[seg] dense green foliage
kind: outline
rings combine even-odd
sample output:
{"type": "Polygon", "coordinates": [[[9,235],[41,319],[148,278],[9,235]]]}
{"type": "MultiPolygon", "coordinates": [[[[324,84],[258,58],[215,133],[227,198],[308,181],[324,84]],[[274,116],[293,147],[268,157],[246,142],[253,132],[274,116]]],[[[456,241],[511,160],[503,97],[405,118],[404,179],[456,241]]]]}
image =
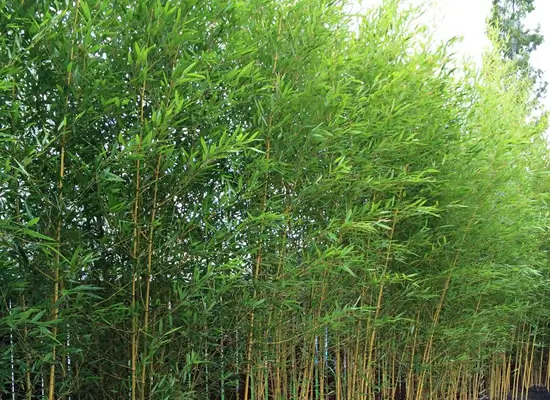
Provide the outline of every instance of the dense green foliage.
{"type": "Polygon", "coordinates": [[[490,26],[497,29],[499,39],[502,44],[502,49],[501,54],[507,60],[516,61],[519,71],[538,83],[536,90],[537,97],[541,97],[546,91],[547,82],[543,80],[543,72],[539,69],[533,68],[530,64],[530,55],[543,42],[544,38],[540,30],[540,26],[533,30],[525,27],[524,22],[526,17],[535,10],[534,0],[493,0],[492,11],[489,21],[490,26]]]}
{"type": "Polygon", "coordinates": [[[410,400],[436,394],[446,399],[488,388],[495,399],[511,389],[548,379],[548,268],[546,143],[541,137],[545,121],[531,122],[530,85],[496,54],[488,54],[482,72],[466,66],[459,75],[445,45],[436,48],[408,11],[391,2],[365,16],[350,17],[341,4],[316,0],[226,2],[186,0],[130,1],[79,0],[3,2],[0,11],[0,224],[0,390],[17,398],[108,399],[355,399],[390,398],[400,392],[410,400]]]}

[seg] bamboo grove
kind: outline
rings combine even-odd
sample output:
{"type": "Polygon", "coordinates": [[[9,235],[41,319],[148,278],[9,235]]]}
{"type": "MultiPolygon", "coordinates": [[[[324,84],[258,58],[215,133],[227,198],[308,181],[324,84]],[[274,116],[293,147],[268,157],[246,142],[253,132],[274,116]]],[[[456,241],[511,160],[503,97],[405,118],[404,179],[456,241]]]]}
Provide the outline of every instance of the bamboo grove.
{"type": "Polygon", "coordinates": [[[136,0],[2,1],[0,11],[0,391],[5,399],[243,399],[247,400],[396,399],[475,399],[481,393],[498,400],[550,381],[549,265],[547,144],[543,138],[545,116],[536,118],[529,85],[515,76],[513,65],[503,64],[496,54],[486,54],[483,69],[457,63],[448,45],[437,46],[415,18],[416,12],[391,1],[361,16],[350,15],[345,4],[318,0],[136,0]]]}

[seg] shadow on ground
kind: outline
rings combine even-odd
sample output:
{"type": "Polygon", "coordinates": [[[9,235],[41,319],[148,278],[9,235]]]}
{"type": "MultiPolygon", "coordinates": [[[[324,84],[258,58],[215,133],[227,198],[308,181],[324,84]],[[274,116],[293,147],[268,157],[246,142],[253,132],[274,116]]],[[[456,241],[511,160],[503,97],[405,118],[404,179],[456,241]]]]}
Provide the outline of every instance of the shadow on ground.
{"type": "Polygon", "coordinates": [[[527,398],[524,394],[520,396],[516,397],[512,397],[512,395],[508,395],[508,400],[550,400],[550,392],[547,388],[541,387],[530,387],[528,393],[528,394],[527,398]]]}

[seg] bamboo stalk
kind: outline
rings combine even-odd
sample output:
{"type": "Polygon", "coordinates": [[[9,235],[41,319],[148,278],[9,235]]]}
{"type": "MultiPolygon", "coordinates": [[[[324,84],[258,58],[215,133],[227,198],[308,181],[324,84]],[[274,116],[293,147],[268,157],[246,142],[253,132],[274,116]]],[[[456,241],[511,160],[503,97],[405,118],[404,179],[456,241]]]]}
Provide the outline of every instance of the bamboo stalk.
{"type": "Polygon", "coordinates": [[[398,382],[398,373],[396,370],[396,350],[392,348],[391,355],[391,366],[390,387],[391,391],[390,389],[389,395],[391,399],[395,399],[396,395],[397,388],[398,382]]]}
{"type": "Polygon", "coordinates": [[[494,362],[495,366],[494,371],[494,374],[491,370],[491,374],[488,378],[487,385],[487,390],[489,394],[490,398],[500,399],[506,385],[506,381],[507,359],[506,354],[504,351],[500,356],[496,355],[494,362]]]}
{"type": "MultiPolygon", "coordinates": [[[[393,235],[394,235],[397,219],[398,210],[397,207],[394,211],[392,226],[389,235],[389,240],[386,252],[385,262],[380,277],[379,288],[374,316],[371,324],[369,324],[371,329],[367,355],[368,357],[368,365],[366,378],[370,386],[374,386],[370,382],[373,380],[372,363],[371,364],[373,354],[376,335],[376,321],[379,317],[382,305],[382,301],[384,292],[387,271],[391,257],[393,235]]],[[[371,391],[371,397],[373,394],[371,391]]]]}
{"type": "MultiPolygon", "coordinates": [[[[251,313],[250,322],[250,326],[247,344],[247,353],[246,357],[247,361],[244,393],[244,400],[249,400],[249,382],[251,371],[252,350],[255,315],[254,309],[251,313]]],[[[254,274],[254,282],[258,279],[260,271],[260,267],[262,260],[262,243],[260,239],[255,263],[254,274]]],[[[267,181],[264,185],[264,193],[263,195],[261,209],[265,210],[267,199],[267,194],[268,186],[267,181]]],[[[270,160],[270,141],[269,138],[266,142],[266,160],[270,160]]],[[[257,289],[254,287],[253,296],[254,301],[257,297],[257,289]]],[[[270,115],[268,124],[270,130],[272,116],[270,115]]]]}
{"type": "Polygon", "coordinates": [[[413,345],[411,350],[411,354],[410,358],[408,376],[407,374],[406,393],[406,398],[411,400],[415,398],[415,387],[414,370],[413,368],[414,364],[414,360],[416,351],[418,334],[418,329],[420,322],[420,311],[418,311],[416,320],[414,328],[413,345]]]}
{"type": "MultiPolygon", "coordinates": [[[[422,364],[424,366],[428,364],[431,357],[431,352],[433,344],[435,329],[439,321],[439,319],[449,287],[451,282],[453,270],[458,261],[459,253],[456,254],[451,267],[448,273],[441,295],[432,320],[432,326],[429,339],[424,351],[423,360],[422,364]]],[[[426,373],[423,367],[419,379],[419,385],[417,391],[417,398],[420,398],[423,391],[423,387],[426,373]]],[[[474,212],[469,220],[465,230],[464,239],[470,227],[476,212],[475,210],[474,212]]]]}
{"type": "Polygon", "coordinates": [[[522,357],[522,353],[523,347],[520,342],[521,338],[521,334],[519,332],[518,334],[516,354],[515,361],[516,359],[516,367],[514,371],[514,380],[513,395],[514,397],[518,397],[520,389],[519,387],[520,379],[520,367],[517,363],[521,362],[522,357]]]}
{"type": "MultiPolygon", "coordinates": [[[[252,354],[253,337],[255,313],[253,310],[251,314],[247,350],[247,368],[245,377],[244,400],[249,400],[248,394],[249,390],[250,369],[252,365],[250,365],[252,354]]],[[[260,242],[256,259],[256,264],[254,270],[254,280],[258,279],[260,266],[262,258],[262,243],[260,242]]],[[[264,194],[261,209],[265,210],[267,198],[267,180],[264,186],[264,194]]],[[[278,52],[275,52],[272,73],[275,74],[279,56],[278,52]]],[[[266,160],[270,160],[270,141],[268,137],[266,144],[266,160]]],[[[268,131],[271,130],[273,114],[270,114],[268,120],[268,131]]],[[[278,38],[280,38],[282,26],[282,22],[279,18],[278,33],[278,38]]],[[[257,292],[255,287],[253,294],[253,299],[256,299],[257,292]]],[[[276,82],[276,76],[273,81],[276,82]]]]}
{"type": "MultiPolygon", "coordinates": [[[[436,327],[438,323],[440,315],[448,289],[449,289],[452,276],[452,268],[448,273],[443,290],[441,294],[439,302],[432,320],[432,325],[431,332],[429,337],[428,342],[424,350],[423,360],[422,362],[423,366],[427,365],[430,360],[434,337],[436,327]]],[[[422,393],[426,374],[426,369],[427,368],[423,367],[419,379],[419,383],[417,393],[417,398],[420,398],[422,393]]]]}
{"type": "Polygon", "coordinates": [[[540,355],[540,359],[538,361],[538,365],[537,372],[538,372],[536,381],[537,385],[544,385],[543,378],[543,372],[544,356],[544,352],[542,351],[543,347],[541,345],[541,350],[539,351],[540,355]]]}
{"type": "Polygon", "coordinates": [[[281,375],[282,363],[283,358],[281,353],[282,349],[282,345],[279,343],[281,335],[280,334],[280,326],[276,330],[275,339],[278,343],[276,344],[275,353],[275,361],[274,370],[272,375],[273,377],[272,381],[273,393],[274,397],[277,399],[282,397],[282,379],[281,375]]]}
{"type": "Polygon", "coordinates": [[[529,328],[528,332],[527,337],[522,345],[524,346],[522,355],[524,359],[520,361],[521,370],[521,374],[520,378],[521,382],[521,387],[524,395],[526,396],[529,385],[528,381],[529,377],[530,339],[531,335],[531,330],[532,328],[529,324],[529,328]]]}
{"type": "Polygon", "coordinates": [[[460,378],[461,374],[462,364],[460,363],[457,368],[453,368],[453,370],[451,374],[451,380],[452,384],[451,385],[451,389],[450,398],[457,398],[461,395],[460,386],[460,378]]]}
{"type": "MultiPolygon", "coordinates": [[[[287,399],[289,395],[288,379],[287,362],[288,351],[286,347],[287,346],[286,342],[281,342],[281,348],[280,357],[282,364],[281,368],[282,382],[282,387],[281,392],[283,399],[287,399]]],[[[281,338],[282,341],[282,335],[279,334],[281,338]]]]}
{"type": "MultiPolygon", "coordinates": [[[[351,380],[349,389],[348,393],[349,393],[348,399],[349,398],[353,397],[358,399],[360,390],[357,384],[358,366],[360,350],[359,351],[360,343],[359,335],[357,335],[353,347],[353,361],[352,365],[353,365],[351,373],[351,380]],[[355,390],[357,386],[357,391],[355,390]]],[[[359,331],[359,324],[357,321],[355,330],[359,331]]]]}
{"type": "MultiPolygon", "coordinates": [[[[148,238],[148,247],[147,270],[146,278],[145,303],[143,333],[144,337],[143,341],[145,350],[147,347],[147,337],[149,333],[149,312],[150,292],[152,268],[153,254],[154,227],[157,209],[158,187],[158,183],[160,175],[160,169],[162,157],[160,153],[157,158],[157,162],[155,170],[155,180],[153,192],[153,204],[151,214],[150,226],[148,238]]],[[[142,385],[140,395],[141,400],[145,400],[146,384],[146,370],[147,364],[144,359],[142,363],[141,380],[142,385]]]]}
{"type": "Polygon", "coordinates": [[[336,364],[335,368],[336,382],[336,400],[342,400],[342,381],[341,377],[343,372],[342,369],[341,355],[340,348],[340,344],[338,341],[336,344],[336,364]]]}
{"type": "Polygon", "coordinates": [[[535,355],[534,356],[536,336],[536,330],[531,339],[532,328],[530,325],[529,330],[529,334],[528,338],[526,342],[526,346],[525,363],[526,371],[524,371],[523,380],[524,393],[527,398],[528,392],[529,388],[532,384],[532,379],[533,363],[535,355]]]}
{"type": "MultiPolygon", "coordinates": [[[[52,301],[53,312],[52,319],[55,322],[59,317],[59,309],[56,303],[58,302],[60,290],[60,257],[62,242],[63,211],[61,210],[63,201],[63,187],[65,172],[65,158],[67,134],[67,124],[65,123],[62,131],[60,147],[60,157],[58,187],[58,204],[60,208],[57,224],[56,235],[57,250],[54,256],[54,263],[55,267],[54,274],[54,287],[52,301]]],[[[56,345],[54,344],[52,348],[48,390],[48,400],[54,400],[55,396],[56,353],[56,345]]],[[[78,19],[78,10],[80,6],[80,0],[77,0],[75,6],[75,14],[71,31],[74,32],[78,19]]],[[[58,331],[56,323],[52,329],[52,336],[56,341],[58,331]]],[[[71,70],[67,72],[67,86],[70,87],[72,80],[71,70]]],[[[74,47],[71,43],[70,56],[70,62],[74,61],[74,47]]],[[[69,99],[67,94],[65,102],[68,106],[69,99]]]]}
{"type": "MultiPolygon", "coordinates": [[[[251,314],[249,331],[247,344],[246,357],[246,372],[244,386],[244,400],[249,400],[249,382],[251,375],[252,348],[253,344],[253,334],[254,330],[255,314],[254,309],[251,314]]],[[[262,258],[261,256],[262,246],[261,242],[259,245],[258,254],[256,258],[256,263],[254,271],[254,277],[256,280],[259,275],[260,266],[262,258]]],[[[255,287],[253,294],[253,298],[255,301],[257,294],[257,290],[255,287]]]]}
{"type": "MultiPolygon", "coordinates": [[[[26,351],[26,362],[27,364],[25,368],[25,396],[26,400],[32,400],[33,390],[30,371],[31,371],[31,367],[32,361],[31,357],[30,352],[26,351]]],[[[26,325],[23,330],[25,342],[28,340],[28,329],[26,325]]],[[[22,295],[22,303],[23,309],[26,309],[26,304],[25,297],[26,296],[22,295]]]]}
{"type": "Polygon", "coordinates": [[[326,336],[327,334],[325,329],[322,336],[322,341],[320,338],[319,345],[320,352],[319,359],[319,400],[324,400],[326,395],[325,394],[325,381],[328,372],[326,366],[328,361],[325,354],[328,354],[328,349],[326,345],[326,336]]]}
{"type": "Polygon", "coordinates": [[[302,378],[300,384],[301,390],[301,394],[300,398],[303,400],[307,400],[311,389],[312,379],[312,366],[314,362],[314,352],[311,351],[311,345],[307,346],[307,343],[306,343],[304,355],[303,369],[302,374],[302,378]]]}
{"type": "MultiPolygon", "coordinates": [[[[25,376],[25,396],[26,400],[32,400],[32,384],[30,372],[32,360],[29,352],[26,352],[25,359],[26,357],[25,376]]],[[[16,195],[15,204],[15,220],[17,224],[21,224],[21,207],[20,188],[18,175],[15,175],[15,191],[16,195]]],[[[14,114],[12,112],[11,119],[11,123],[12,133],[15,138],[15,131],[16,131],[14,114]]],[[[14,80],[12,88],[12,102],[16,102],[16,83],[14,80]]],[[[23,329],[23,335],[25,342],[28,340],[28,327],[25,325],[23,329]]],[[[24,294],[20,296],[23,310],[26,310],[26,305],[25,296],[24,294]]]]}
{"type": "MultiPolygon", "coordinates": [[[[134,201],[133,218],[134,227],[133,234],[133,240],[132,257],[134,260],[134,267],[133,271],[131,295],[132,299],[132,330],[131,353],[131,399],[136,400],[137,388],[137,365],[139,332],[137,306],[137,285],[139,274],[140,264],[139,249],[141,232],[139,228],[139,212],[141,184],[141,165],[140,158],[137,157],[135,166],[136,166],[135,184],[136,188],[134,193],[135,197],[134,201]]],[[[145,95],[146,83],[144,79],[140,92],[140,103],[139,107],[140,117],[140,121],[143,125],[144,119],[145,95]]],[[[142,134],[140,130],[137,152],[141,154],[142,138],[142,134]]]]}
{"type": "Polygon", "coordinates": [[[299,368],[296,351],[296,346],[295,344],[291,344],[292,360],[292,368],[291,373],[292,375],[290,384],[290,388],[292,395],[291,399],[298,399],[298,368],[299,368]]]}
{"type": "Polygon", "coordinates": [[[509,364],[510,358],[505,352],[503,352],[499,375],[496,377],[499,382],[500,391],[498,394],[499,397],[502,398],[509,392],[510,388],[510,369],[511,365],[509,364]]]}
{"type": "Polygon", "coordinates": [[[511,390],[511,386],[512,382],[511,383],[512,376],[511,378],[512,369],[511,371],[512,363],[512,353],[510,353],[508,357],[506,368],[505,377],[506,381],[505,382],[504,390],[501,395],[503,396],[511,390]]]}

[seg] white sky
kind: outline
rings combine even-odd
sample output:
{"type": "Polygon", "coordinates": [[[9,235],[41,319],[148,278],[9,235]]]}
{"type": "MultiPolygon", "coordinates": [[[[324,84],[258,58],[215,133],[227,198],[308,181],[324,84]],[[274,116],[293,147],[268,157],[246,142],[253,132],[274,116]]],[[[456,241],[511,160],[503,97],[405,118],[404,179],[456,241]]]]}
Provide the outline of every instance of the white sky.
{"type": "MultiPolygon", "coordinates": [[[[406,3],[419,4],[425,3],[430,4],[428,12],[424,17],[429,25],[434,25],[434,35],[437,39],[445,41],[455,36],[463,37],[463,41],[456,45],[455,52],[463,56],[471,57],[480,64],[481,54],[489,42],[486,36],[486,19],[489,15],[491,7],[491,0],[407,0],[406,3]]],[[[529,17],[526,25],[533,28],[540,24],[542,33],[545,37],[545,41],[531,57],[532,65],[543,70],[545,74],[545,80],[550,82],[550,0],[535,0],[535,10],[529,17]]],[[[366,9],[383,2],[381,0],[358,0],[362,9],[366,9]]],[[[547,109],[550,109],[550,93],[548,93],[544,102],[547,109]]]]}

